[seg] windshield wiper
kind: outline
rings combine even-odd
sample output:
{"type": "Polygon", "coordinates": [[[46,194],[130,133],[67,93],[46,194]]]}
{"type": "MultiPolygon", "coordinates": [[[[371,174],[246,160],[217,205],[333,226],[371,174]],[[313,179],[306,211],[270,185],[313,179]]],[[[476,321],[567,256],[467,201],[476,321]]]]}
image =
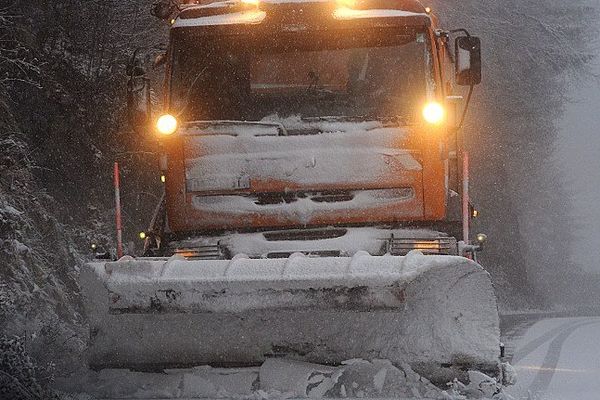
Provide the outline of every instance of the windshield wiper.
{"type": "Polygon", "coordinates": [[[206,71],[207,67],[205,66],[196,76],[192,82],[189,86],[185,96],[183,106],[181,106],[180,110],[177,111],[175,116],[178,118],[182,115],[187,108],[189,104],[192,91],[199,79],[203,76],[206,71]]]}
{"type": "Polygon", "coordinates": [[[364,115],[359,116],[328,116],[306,117],[302,117],[301,120],[308,123],[321,121],[326,122],[365,122],[374,121],[388,123],[395,123],[399,125],[401,121],[405,120],[405,117],[395,116],[386,116],[364,115]]]}
{"type": "Polygon", "coordinates": [[[188,126],[192,126],[201,130],[201,135],[219,135],[240,136],[246,134],[253,136],[275,136],[266,129],[270,128],[274,128],[278,131],[276,136],[287,136],[288,133],[285,127],[279,122],[263,121],[249,121],[227,120],[211,120],[207,121],[191,121],[187,123],[188,126]],[[258,130],[254,132],[247,128],[258,128],[258,130]],[[238,130],[237,128],[243,128],[238,130]]]}

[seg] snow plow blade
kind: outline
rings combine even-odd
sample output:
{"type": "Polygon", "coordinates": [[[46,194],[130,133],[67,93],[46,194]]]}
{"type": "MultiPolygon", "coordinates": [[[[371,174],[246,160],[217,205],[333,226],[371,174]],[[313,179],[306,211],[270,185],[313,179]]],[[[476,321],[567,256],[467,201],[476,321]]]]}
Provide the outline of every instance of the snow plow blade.
{"type": "Polygon", "coordinates": [[[414,251],[405,256],[373,256],[360,251],[352,257],[312,258],[297,254],[285,259],[190,260],[179,257],[158,259],[125,257],[116,262],[87,264],[80,277],[90,326],[89,364],[93,368],[126,368],[146,370],[198,365],[233,366],[259,365],[270,357],[282,357],[316,363],[337,365],[348,359],[386,359],[397,365],[407,363],[423,374],[443,367],[476,369],[497,373],[499,366],[499,325],[496,301],[489,274],[473,261],[457,256],[426,256],[414,251]]]}

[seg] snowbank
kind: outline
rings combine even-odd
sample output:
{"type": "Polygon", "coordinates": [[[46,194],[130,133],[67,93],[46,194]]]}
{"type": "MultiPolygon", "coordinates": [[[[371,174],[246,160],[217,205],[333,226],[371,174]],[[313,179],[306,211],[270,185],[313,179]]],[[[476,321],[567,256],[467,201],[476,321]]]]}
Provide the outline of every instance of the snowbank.
{"type": "Polygon", "coordinates": [[[99,398],[140,399],[251,399],[255,400],[264,399],[377,398],[410,399],[436,399],[455,400],[492,398],[496,400],[510,399],[503,394],[501,385],[494,379],[475,371],[468,371],[469,382],[465,384],[458,381],[451,382],[447,390],[440,389],[414,371],[408,365],[394,366],[389,360],[378,360],[368,361],[360,359],[349,360],[337,367],[333,367],[282,359],[269,359],[258,368],[213,368],[206,366],[188,369],[166,370],[161,373],[144,373],[125,370],[107,370],[88,374],[86,378],[66,379],[59,382],[62,390],[69,392],[84,392],[99,398]]]}

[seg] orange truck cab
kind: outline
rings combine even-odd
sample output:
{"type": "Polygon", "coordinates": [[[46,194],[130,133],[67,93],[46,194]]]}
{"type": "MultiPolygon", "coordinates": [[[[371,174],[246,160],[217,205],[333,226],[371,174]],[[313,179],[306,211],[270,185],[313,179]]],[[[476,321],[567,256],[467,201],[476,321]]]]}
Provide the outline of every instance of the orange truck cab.
{"type": "MultiPolygon", "coordinates": [[[[466,34],[456,38],[454,49],[449,49],[450,32],[441,30],[431,12],[416,0],[300,1],[269,0],[258,2],[231,1],[206,4],[184,4],[169,20],[171,25],[164,90],[164,111],[153,115],[143,107],[137,107],[152,124],[152,133],[160,138],[160,166],[166,192],[147,233],[146,255],[167,255],[178,253],[197,258],[229,258],[241,253],[254,257],[285,257],[297,252],[315,256],[350,255],[362,250],[373,254],[406,254],[411,248],[437,254],[459,254],[459,241],[468,241],[468,204],[464,153],[457,133],[464,111],[451,91],[454,84],[472,86],[480,82],[479,40],[466,34]]],[[[131,91],[132,104],[144,95],[131,91]]]]}

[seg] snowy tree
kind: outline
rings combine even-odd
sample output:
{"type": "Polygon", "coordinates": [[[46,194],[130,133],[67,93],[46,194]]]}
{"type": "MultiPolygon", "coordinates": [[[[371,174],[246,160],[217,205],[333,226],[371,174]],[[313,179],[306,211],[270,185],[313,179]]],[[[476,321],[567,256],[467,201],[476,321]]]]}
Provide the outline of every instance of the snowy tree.
{"type": "Polygon", "coordinates": [[[477,89],[466,129],[473,160],[473,197],[482,209],[482,217],[477,227],[488,232],[491,242],[483,256],[484,265],[495,275],[498,290],[504,299],[515,293],[531,293],[530,288],[535,286],[537,296],[553,288],[560,290],[569,260],[573,221],[569,213],[571,194],[565,189],[563,178],[554,157],[557,134],[557,125],[567,99],[565,95],[567,82],[575,76],[585,76],[594,51],[588,30],[597,12],[579,2],[548,0],[540,2],[513,1],[504,2],[478,1],[441,1],[435,6],[446,25],[453,28],[463,26],[482,38],[484,49],[483,55],[484,81],[477,89]]]}

